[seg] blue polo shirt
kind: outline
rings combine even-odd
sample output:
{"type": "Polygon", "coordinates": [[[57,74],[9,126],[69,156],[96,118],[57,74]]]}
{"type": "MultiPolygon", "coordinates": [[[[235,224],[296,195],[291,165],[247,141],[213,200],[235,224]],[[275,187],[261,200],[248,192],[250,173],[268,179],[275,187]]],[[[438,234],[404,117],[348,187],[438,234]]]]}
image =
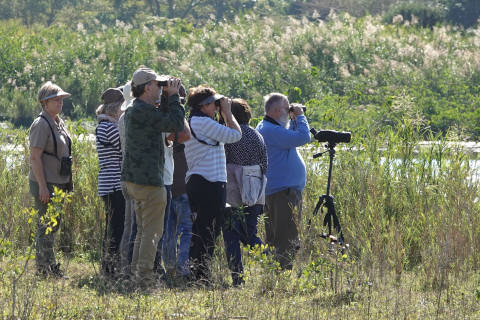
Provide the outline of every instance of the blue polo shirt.
{"type": "Polygon", "coordinates": [[[295,121],[290,121],[290,127],[287,129],[280,125],[274,120],[266,115],[256,128],[263,137],[267,148],[268,161],[266,195],[270,195],[289,188],[293,188],[302,191],[306,184],[306,168],[303,160],[296,148],[310,142],[310,135],[308,122],[304,115],[299,115],[295,121]]]}

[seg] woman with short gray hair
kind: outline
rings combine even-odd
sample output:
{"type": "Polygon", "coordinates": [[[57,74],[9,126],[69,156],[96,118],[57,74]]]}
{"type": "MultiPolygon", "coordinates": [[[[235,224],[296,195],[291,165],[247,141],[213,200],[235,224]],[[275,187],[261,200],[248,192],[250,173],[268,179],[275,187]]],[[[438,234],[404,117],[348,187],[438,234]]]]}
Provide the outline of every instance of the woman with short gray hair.
{"type": "Polygon", "coordinates": [[[112,277],[116,276],[120,270],[120,245],[124,228],[125,204],[125,200],[123,195],[120,181],[121,171],[122,155],[120,139],[118,127],[118,120],[121,114],[121,106],[124,101],[122,91],[116,88],[109,88],[103,93],[101,98],[103,103],[97,109],[97,119],[99,123],[96,129],[96,144],[99,162],[98,185],[98,193],[102,198],[105,204],[106,214],[105,230],[104,234],[101,267],[103,274],[112,277]]]}
{"type": "Polygon", "coordinates": [[[60,264],[56,262],[54,250],[54,235],[59,228],[61,217],[47,217],[47,210],[50,199],[54,194],[54,187],[67,192],[73,190],[72,177],[72,170],[71,149],[72,141],[63,121],[59,116],[62,111],[64,98],[70,97],[70,94],[64,91],[58,86],[49,81],[40,88],[38,95],[38,101],[42,107],[42,111],[32,124],[29,131],[30,155],[30,166],[29,181],[30,191],[34,198],[35,208],[38,212],[36,240],[36,260],[37,274],[44,277],[50,276],[59,278],[63,277],[63,273],[60,269],[60,264]]]}

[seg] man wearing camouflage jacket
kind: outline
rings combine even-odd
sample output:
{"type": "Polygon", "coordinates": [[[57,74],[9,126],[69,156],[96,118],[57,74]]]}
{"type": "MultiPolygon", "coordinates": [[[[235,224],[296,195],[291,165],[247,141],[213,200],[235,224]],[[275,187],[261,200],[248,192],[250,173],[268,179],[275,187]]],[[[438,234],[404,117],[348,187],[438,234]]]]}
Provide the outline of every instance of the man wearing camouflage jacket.
{"type": "Polygon", "coordinates": [[[133,75],[131,83],[135,99],[132,106],[125,111],[125,154],[121,180],[125,182],[128,193],[135,199],[135,208],[137,223],[137,232],[134,247],[131,270],[138,285],[145,286],[154,284],[153,266],[157,244],[163,233],[163,225],[166,200],[166,192],[163,179],[164,159],[164,143],[162,137],[162,132],[172,132],[184,130],[184,110],[179,101],[180,80],[173,78],[164,78],[156,74],[153,70],[146,68],[139,68],[133,75]],[[154,105],[159,101],[162,90],[161,82],[168,80],[167,85],[163,87],[168,97],[166,105],[158,108],[154,105]]]}

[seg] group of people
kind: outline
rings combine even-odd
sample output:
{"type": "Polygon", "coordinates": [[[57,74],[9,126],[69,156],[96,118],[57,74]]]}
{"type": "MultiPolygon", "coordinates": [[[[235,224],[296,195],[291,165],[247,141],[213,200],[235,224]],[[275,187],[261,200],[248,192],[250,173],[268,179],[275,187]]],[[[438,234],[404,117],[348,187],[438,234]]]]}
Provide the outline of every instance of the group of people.
{"type": "MultiPolygon", "coordinates": [[[[267,95],[264,102],[265,116],[255,129],[249,126],[252,111],[245,100],[227,98],[206,85],[189,88],[188,95],[180,80],[174,77],[158,75],[153,69],[141,67],[134,72],[131,81],[119,88],[109,88],[101,96],[102,103],[97,110],[96,144],[99,162],[98,193],[105,203],[106,219],[101,264],[103,274],[110,277],[129,276],[139,287],[147,287],[157,282],[160,273],[168,278],[179,277],[208,284],[212,275],[209,267],[217,238],[222,231],[227,259],[234,286],[243,283],[243,270],[240,243],[253,247],[263,243],[257,234],[257,224],[260,215],[265,212],[265,229],[268,248],[283,269],[290,269],[300,244],[298,230],[302,204],[302,194],[306,181],[305,165],[296,148],[310,141],[309,126],[301,105],[290,104],[286,95],[275,93],[267,95]],[[187,119],[182,102],[185,98],[189,113],[187,119]]],[[[38,214],[36,245],[36,264],[38,273],[45,276],[64,277],[53,251],[54,235],[58,225],[51,229],[47,208],[55,186],[66,191],[72,191],[71,145],[72,141],[60,116],[64,99],[71,95],[48,81],[41,88],[37,96],[43,110],[30,127],[30,150],[31,154],[30,187],[38,214]]]]}

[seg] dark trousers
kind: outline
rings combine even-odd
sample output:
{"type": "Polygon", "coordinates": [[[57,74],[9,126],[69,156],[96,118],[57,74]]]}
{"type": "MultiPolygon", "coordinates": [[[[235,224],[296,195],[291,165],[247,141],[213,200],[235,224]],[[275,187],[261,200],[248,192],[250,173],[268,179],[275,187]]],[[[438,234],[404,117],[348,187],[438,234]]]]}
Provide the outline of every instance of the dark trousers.
{"type": "Polygon", "coordinates": [[[302,195],[300,191],[292,188],[289,188],[267,196],[266,197],[265,218],[266,241],[269,246],[275,247],[275,256],[280,265],[284,269],[291,269],[296,252],[299,248],[299,243],[297,223],[301,220],[302,195]]]}
{"type": "Polygon", "coordinates": [[[187,184],[187,193],[189,198],[192,214],[195,218],[192,230],[192,241],[190,251],[190,259],[192,267],[192,274],[195,279],[209,279],[208,267],[208,263],[213,255],[215,241],[221,230],[224,222],[224,213],[226,201],[226,183],[222,182],[211,182],[199,175],[192,175],[187,184]]]}
{"type": "Polygon", "coordinates": [[[106,215],[106,219],[103,243],[102,260],[102,270],[107,274],[114,274],[116,270],[120,270],[120,245],[124,229],[125,207],[125,200],[121,190],[118,190],[101,197],[105,203],[106,215]]]}
{"type": "Polygon", "coordinates": [[[263,213],[263,205],[255,205],[250,207],[238,208],[227,208],[226,213],[226,220],[223,229],[223,235],[228,263],[230,269],[232,273],[232,278],[234,285],[240,284],[242,280],[241,276],[243,273],[242,254],[241,253],[240,242],[251,247],[258,245],[262,245],[262,242],[257,235],[257,225],[259,216],[263,213]]]}
{"type": "MultiPolygon", "coordinates": [[[[54,248],[55,235],[60,226],[61,216],[54,217],[57,222],[56,224],[51,222],[52,217],[46,216],[48,205],[40,201],[39,196],[39,184],[35,181],[29,180],[30,191],[34,199],[34,208],[38,211],[37,222],[37,227],[35,243],[36,249],[36,253],[35,258],[38,271],[42,272],[50,270],[56,263],[54,248]]],[[[52,197],[54,194],[54,188],[55,186],[65,191],[67,190],[67,186],[62,184],[55,184],[47,183],[47,187],[52,197]]]]}

